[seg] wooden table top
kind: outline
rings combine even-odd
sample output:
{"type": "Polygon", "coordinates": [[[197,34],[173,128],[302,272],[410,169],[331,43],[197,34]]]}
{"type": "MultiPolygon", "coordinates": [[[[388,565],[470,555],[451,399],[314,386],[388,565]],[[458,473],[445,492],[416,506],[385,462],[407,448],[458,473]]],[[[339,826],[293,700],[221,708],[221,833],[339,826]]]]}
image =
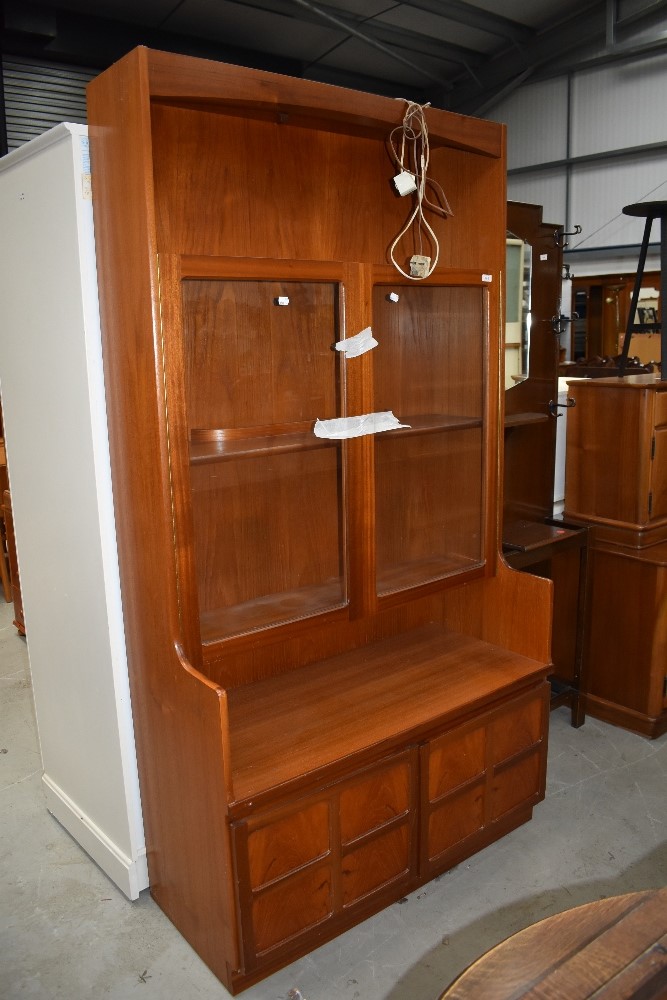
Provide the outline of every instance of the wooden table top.
{"type": "Polygon", "coordinates": [[[597,1000],[660,1000],[667,997],[667,887],[598,900],[552,916],[517,933],[483,955],[456,979],[441,996],[440,1000],[581,1000],[593,997],[597,1000]]]}

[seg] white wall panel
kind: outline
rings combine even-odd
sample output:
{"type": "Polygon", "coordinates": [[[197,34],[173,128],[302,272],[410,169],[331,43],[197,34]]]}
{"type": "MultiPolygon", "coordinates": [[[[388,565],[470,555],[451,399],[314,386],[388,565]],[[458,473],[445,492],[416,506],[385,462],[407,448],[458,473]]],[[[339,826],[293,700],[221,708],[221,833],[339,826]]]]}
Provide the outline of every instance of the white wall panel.
{"type": "Polygon", "coordinates": [[[506,123],[508,127],[508,169],[564,158],[567,154],[567,120],[568,90],[566,77],[559,77],[521,87],[505,100],[496,105],[486,116],[493,120],[506,123]]]}
{"type": "Polygon", "coordinates": [[[508,195],[508,200],[524,202],[543,206],[543,219],[547,222],[552,222],[556,225],[565,224],[566,196],[566,176],[564,171],[554,170],[541,170],[533,174],[521,174],[515,177],[510,176],[507,183],[508,195]]]}
{"type": "MultiPolygon", "coordinates": [[[[582,235],[571,243],[573,250],[578,245],[588,248],[641,244],[645,220],[622,215],[623,206],[637,202],[667,199],[667,153],[657,155],[613,162],[582,164],[572,168],[570,198],[572,222],[582,225],[582,235]]],[[[651,242],[657,242],[660,236],[658,223],[654,223],[651,242]]]]}
{"type": "Polygon", "coordinates": [[[571,156],[578,156],[667,140],[667,54],[609,66],[576,74],[573,83],[571,156]]]}

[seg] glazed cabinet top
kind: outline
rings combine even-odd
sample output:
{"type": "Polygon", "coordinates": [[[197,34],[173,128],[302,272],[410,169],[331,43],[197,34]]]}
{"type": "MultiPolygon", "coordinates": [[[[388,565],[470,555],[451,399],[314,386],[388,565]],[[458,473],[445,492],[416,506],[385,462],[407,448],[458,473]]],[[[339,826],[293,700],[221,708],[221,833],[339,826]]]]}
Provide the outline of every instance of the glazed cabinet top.
{"type": "MultiPolygon", "coordinates": [[[[420,249],[438,259],[427,281],[409,280],[389,264],[389,251],[413,209],[413,199],[400,197],[391,181],[398,170],[388,151],[389,136],[402,122],[407,103],[221,64],[138,49],[96,79],[89,88],[94,193],[107,343],[106,371],[116,486],[125,591],[164,594],[168,616],[127,601],[130,630],[144,648],[155,648],[147,630],[170,635],[190,662],[227,686],[273,674],[285,643],[315,626],[337,635],[325,648],[328,656],[434,620],[433,596],[456,583],[494,574],[497,549],[500,288],[504,263],[505,139],[503,126],[428,108],[430,199],[444,192],[453,214],[430,220],[440,247],[415,245],[411,230],[395,251],[402,265],[420,249]],[[374,418],[377,413],[395,417],[391,430],[357,436],[319,434],[320,422],[374,418]],[[366,330],[379,342],[369,353],[347,356],[343,343],[366,330]]],[[[304,641],[292,667],[317,657],[304,641]]]]}

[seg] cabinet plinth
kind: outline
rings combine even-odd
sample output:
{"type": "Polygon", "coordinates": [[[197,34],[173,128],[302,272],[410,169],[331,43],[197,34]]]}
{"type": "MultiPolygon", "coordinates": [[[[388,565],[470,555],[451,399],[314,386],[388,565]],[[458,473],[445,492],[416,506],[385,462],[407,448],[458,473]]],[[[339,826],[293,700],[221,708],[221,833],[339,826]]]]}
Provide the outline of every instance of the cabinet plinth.
{"type": "Polygon", "coordinates": [[[498,353],[504,259],[504,128],[428,108],[431,171],[456,203],[455,216],[435,223],[442,252],[432,277],[413,284],[387,263],[387,250],[404,224],[406,203],[395,196],[385,138],[403,117],[396,101],[234,67],[139,49],[98,77],[88,89],[113,476],[130,668],[153,896],[233,994],[390,903],[529,818],[545,787],[550,604],[549,584],[511,571],[498,559],[498,353]],[[460,747],[481,747],[473,775],[456,776],[460,747]],[[358,419],[394,414],[388,430],[357,434],[358,419]],[[379,346],[355,356],[346,343],[369,327],[379,346]],[[354,194],[341,199],[353,170],[354,194]]]}

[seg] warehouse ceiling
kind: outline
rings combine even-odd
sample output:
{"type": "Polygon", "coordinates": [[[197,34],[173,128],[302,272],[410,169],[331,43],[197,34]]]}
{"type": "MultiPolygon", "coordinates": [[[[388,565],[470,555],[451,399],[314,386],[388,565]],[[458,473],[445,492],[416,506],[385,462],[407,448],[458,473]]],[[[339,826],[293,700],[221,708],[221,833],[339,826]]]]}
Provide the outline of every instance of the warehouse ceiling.
{"type": "Polygon", "coordinates": [[[5,0],[2,52],[103,69],[138,44],[201,56],[435,105],[468,114],[480,114],[524,82],[602,61],[640,57],[667,49],[667,0],[364,0],[39,0],[5,0]]]}

